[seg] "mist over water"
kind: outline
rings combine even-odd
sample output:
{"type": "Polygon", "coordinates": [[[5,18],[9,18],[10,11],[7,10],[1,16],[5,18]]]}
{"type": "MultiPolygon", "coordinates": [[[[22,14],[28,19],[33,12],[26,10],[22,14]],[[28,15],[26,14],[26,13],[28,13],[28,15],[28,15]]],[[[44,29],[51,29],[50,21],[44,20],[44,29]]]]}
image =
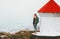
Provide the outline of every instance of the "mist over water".
{"type": "MultiPolygon", "coordinates": [[[[2,31],[9,32],[13,32],[19,30],[23,30],[27,28],[30,30],[34,30],[32,23],[33,18],[32,20],[33,17],[33,14],[38,12],[36,11],[41,8],[44,4],[48,2],[50,0],[46,1],[48,0],[0,0],[0,33],[2,31]]],[[[58,0],[55,1],[60,5],[60,1],[58,0]]],[[[39,26],[40,26],[40,25],[39,24],[39,26]]]]}

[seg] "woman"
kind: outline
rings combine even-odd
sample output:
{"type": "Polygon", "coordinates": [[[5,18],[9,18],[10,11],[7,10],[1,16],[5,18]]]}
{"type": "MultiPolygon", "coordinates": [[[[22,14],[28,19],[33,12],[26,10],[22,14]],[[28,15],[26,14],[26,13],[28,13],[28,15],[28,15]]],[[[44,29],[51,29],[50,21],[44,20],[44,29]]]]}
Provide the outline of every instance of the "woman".
{"type": "Polygon", "coordinates": [[[36,33],[37,29],[37,24],[39,23],[39,19],[36,13],[35,15],[34,13],[33,18],[33,25],[36,33]]]}

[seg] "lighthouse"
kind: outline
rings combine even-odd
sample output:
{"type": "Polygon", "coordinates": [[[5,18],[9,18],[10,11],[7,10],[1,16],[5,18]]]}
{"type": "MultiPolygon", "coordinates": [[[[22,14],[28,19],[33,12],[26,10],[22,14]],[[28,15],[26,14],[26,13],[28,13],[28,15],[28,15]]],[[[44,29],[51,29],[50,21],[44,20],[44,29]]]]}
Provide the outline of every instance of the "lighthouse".
{"type": "Polygon", "coordinates": [[[40,35],[45,36],[60,36],[60,6],[54,1],[56,0],[49,0],[47,4],[46,4],[41,8],[37,11],[39,15],[41,20],[40,21],[40,32],[36,32],[38,33],[35,35],[42,36],[40,35]]]}

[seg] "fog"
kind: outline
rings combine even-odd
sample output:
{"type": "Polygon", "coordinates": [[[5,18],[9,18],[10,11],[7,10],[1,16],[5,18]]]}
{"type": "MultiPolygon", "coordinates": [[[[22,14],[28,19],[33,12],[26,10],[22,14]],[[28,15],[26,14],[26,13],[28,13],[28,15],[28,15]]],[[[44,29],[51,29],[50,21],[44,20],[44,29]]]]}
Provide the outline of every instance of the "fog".
{"type": "MultiPolygon", "coordinates": [[[[0,31],[4,31],[8,32],[15,31],[28,28],[30,30],[34,30],[32,23],[33,15],[35,12],[36,14],[38,10],[50,0],[0,0],[0,31]]],[[[54,0],[56,1],[59,6],[60,4],[60,0],[54,0]]]]}

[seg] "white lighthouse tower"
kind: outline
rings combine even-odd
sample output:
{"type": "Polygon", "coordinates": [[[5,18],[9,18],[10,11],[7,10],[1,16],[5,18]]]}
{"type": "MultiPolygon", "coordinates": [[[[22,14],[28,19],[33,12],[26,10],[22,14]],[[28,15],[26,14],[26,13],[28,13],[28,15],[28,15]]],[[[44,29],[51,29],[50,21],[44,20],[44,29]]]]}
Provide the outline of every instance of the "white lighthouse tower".
{"type": "Polygon", "coordinates": [[[38,33],[35,35],[40,35],[47,36],[45,35],[50,36],[58,36],[59,35],[60,37],[60,6],[53,0],[48,0],[50,1],[46,4],[40,9],[38,11],[41,21],[39,22],[41,22],[40,27],[40,32],[36,32],[38,33]]]}

